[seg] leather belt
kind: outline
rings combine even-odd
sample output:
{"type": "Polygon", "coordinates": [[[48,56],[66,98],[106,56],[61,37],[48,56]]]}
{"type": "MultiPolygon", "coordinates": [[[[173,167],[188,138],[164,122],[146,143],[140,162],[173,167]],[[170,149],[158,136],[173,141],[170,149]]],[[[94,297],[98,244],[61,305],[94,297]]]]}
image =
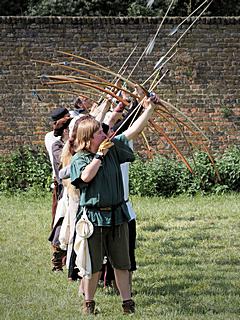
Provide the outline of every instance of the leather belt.
{"type": "Polygon", "coordinates": [[[112,207],[101,207],[96,209],[100,210],[98,211],[112,211],[112,207]]]}

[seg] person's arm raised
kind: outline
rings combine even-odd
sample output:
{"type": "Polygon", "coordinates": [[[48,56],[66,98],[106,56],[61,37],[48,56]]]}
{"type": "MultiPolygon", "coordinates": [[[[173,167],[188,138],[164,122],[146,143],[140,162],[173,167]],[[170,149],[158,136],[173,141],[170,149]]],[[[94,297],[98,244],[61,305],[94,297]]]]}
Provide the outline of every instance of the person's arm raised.
{"type": "Polygon", "coordinates": [[[128,140],[132,140],[132,139],[136,138],[137,135],[142,132],[142,131],[146,126],[149,119],[152,115],[158,102],[156,95],[153,96],[148,98],[144,95],[144,91],[141,88],[137,87],[137,93],[139,94],[140,100],[139,98],[140,103],[144,106],[145,110],[144,111],[136,121],[123,133],[128,140]]]}

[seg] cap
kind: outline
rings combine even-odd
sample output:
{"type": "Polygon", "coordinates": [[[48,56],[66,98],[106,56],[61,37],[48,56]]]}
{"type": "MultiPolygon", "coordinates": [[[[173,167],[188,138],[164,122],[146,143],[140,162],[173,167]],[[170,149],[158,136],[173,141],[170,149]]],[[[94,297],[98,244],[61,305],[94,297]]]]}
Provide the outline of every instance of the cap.
{"type": "Polygon", "coordinates": [[[54,110],[53,111],[51,115],[51,117],[53,121],[57,121],[62,118],[66,115],[70,113],[69,112],[68,109],[64,108],[58,108],[54,110]]]}

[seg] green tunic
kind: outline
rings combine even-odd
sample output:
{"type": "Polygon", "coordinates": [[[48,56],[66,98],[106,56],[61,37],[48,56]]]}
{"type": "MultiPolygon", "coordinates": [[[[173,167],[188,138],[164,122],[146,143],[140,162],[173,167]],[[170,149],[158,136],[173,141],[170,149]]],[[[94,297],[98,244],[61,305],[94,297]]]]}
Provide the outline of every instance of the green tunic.
{"type": "MultiPolygon", "coordinates": [[[[94,154],[86,151],[79,152],[73,156],[71,163],[70,172],[71,182],[75,187],[80,189],[81,193],[80,198],[80,208],[86,206],[89,220],[96,226],[105,226],[118,225],[130,219],[127,207],[124,201],[124,194],[121,170],[120,168],[120,164],[126,162],[132,162],[134,159],[134,153],[128,145],[128,141],[124,135],[122,134],[113,139],[114,146],[110,148],[108,152],[104,158],[96,176],[88,183],[83,182],[80,177],[82,172],[85,168],[94,159],[94,154]],[[113,209],[104,211],[102,208],[111,208],[113,209]]],[[[80,210],[80,215],[81,217],[82,210],[80,210]]]]}

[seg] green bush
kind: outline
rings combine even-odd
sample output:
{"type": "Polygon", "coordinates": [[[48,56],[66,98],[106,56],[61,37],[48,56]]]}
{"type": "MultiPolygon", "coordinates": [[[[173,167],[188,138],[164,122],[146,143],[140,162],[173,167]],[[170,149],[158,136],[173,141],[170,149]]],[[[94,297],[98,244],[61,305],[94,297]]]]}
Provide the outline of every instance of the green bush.
{"type": "Polygon", "coordinates": [[[163,157],[157,156],[153,161],[152,159],[151,164],[152,172],[156,172],[157,176],[156,183],[156,191],[158,195],[163,196],[170,196],[175,194],[175,190],[177,189],[178,185],[179,178],[181,174],[181,168],[176,161],[163,157]]]}
{"type": "Polygon", "coordinates": [[[216,182],[215,171],[213,167],[207,154],[203,152],[199,152],[194,154],[193,158],[188,160],[190,164],[193,169],[193,174],[185,167],[183,163],[178,164],[181,168],[181,173],[179,177],[178,186],[176,193],[178,194],[185,193],[193,195],[199,192],[202,193],[207,193],[211,192],[216,182]]]}
{"type": "MultiPolygon", "coordinates": [[[[130,189],[130,193],[141,196],[162,196],[167,197],[185,193],[191,195],[199,193],[203,194],[214,193],[223,193],[227,191],[240,191],[240,148],[234,147],[225,151],[224,154],[215,157],[215,171],[206,153],[202,152],[196,153],[193,158],[188,160],[194,170],[192,174],[181,161],[160,156],[157,156],[151,160],[144,160],[137,156],[135,161],[131,164],[129,173],[130,189]],[[216,169],[221,179],[220,181],[216,178],[216,169]]],[[[0,191],[11,192],[32,190],[33,193],[45,190],[49,188],[51,181],[51,165],[47,155],[43,147],[34,148],[30,147],[21,147],[15,152],[9,155],[0,157],[0,191]]]]}
{"type": "Polygon", "coordinates": [[[158,156],[153,159],[145,161],[137,157],[137,159],[131,164],[129,173],[130,189],[131,194],[136,194],[140,196],[170,196],[176,193],[177,186],[180,173],[180,168],[176,162],[170,159],[164,157],[158,156]]]}
{"type": "Polygon", "coordinates": [[[216,165],[219,172],[219,174],[221,178],[220,184],[227,189],[234,191],[240,191],[240,149],[236,147],[232,147],[227,150],[224,153],[218,160],[216,165]]]}
{"type": "Polygon", "coordinates": [[[199,193],[203,194],[214,193],[223,193],[227,191],[240,191],[240,149],[236,147],[224,151],[225,153],[215,158],[215,169],[212,164],[207,154],[203,152],[196,153],[192,158],[188,160],[194,170],[191,174],[182,162],[172,159],[168,159],[162,156],[158,156],[151,160],[145,160],[138,158],[130,167],[130,193],[142,196],[171,196],[185,193],[191,195],[199,193]],[[217,171],[221,179],[219,182],[216,172],[217,171]]]}
{"type": "Polygon", "coordinates": [[[34,148],[28,147],[20,147],[19,149],[12,153],[8,155],[0,157],[0,191],[14,192],[19,191],[26,191],[32,188],[36,188],[40,190],[49,188],[50,183],[51,179],[51,165],[47,155],[42,146],[34,148]]]}

